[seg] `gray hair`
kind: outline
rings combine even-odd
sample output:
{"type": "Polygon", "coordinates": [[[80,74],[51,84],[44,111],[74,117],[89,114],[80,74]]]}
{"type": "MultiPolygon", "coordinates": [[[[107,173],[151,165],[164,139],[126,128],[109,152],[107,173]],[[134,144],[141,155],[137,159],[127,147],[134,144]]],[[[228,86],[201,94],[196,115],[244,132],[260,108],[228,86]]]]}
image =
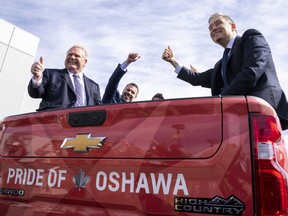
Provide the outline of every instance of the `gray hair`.
{"type": "Polygon", "coordinates": [[[215,13],[211,15],[208,20],[208,23],[210,23],[211,19],[215,18],[216,17],[221,17],[227,21],[228,23],[233,24],[234,24],[234,23],[233,19],[229,16],[221,13],[215,13]]]}
{"type": "Polygon", "coordinates": [[[73,45],[67,52],[68,53],[71,49],[76,48],[78,48],[82,50],[85,58],[87,59],[88,57],[88,53],[85,47],[81,45],[77,44],[73,45]]]}

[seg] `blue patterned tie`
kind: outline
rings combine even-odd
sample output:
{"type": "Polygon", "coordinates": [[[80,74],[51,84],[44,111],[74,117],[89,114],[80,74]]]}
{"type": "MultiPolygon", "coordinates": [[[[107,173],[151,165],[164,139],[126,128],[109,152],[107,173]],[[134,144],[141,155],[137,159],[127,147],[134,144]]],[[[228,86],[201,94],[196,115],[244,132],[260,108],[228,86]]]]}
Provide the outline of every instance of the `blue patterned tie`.
{"type": "Polygon", "coordinates": [[[80,82],[80,78],[79,75],[75,74],[73,75],[74,79],[75,90],[76,96],[76,100],[77,98],[75,105],[76,107],[83,106],[84,106],[84,104],[83,93],[84,89],[80,82]]]}
{"type": "Polygon", "coordinates": [[[225,48],[222,59],[222,64],[221,68],[223,81],[224,85],[224,88],[228,86],[227,75],[227,66],[228,58],[228,54],[230,50],[230,48],[225,48]]]}

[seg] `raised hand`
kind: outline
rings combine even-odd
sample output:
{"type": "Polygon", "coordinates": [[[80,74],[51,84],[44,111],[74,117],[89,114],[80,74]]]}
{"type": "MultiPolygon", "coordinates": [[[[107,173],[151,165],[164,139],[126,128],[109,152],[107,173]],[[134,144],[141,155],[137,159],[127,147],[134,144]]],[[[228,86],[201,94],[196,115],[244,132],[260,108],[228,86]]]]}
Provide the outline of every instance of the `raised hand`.
{"type": "Polygon", "coordinates": [[[44,66],[44,60],[42,56],[41,56],[38,62],[34,62],[31,67],[31,73],[33,74],[34,78],[34,79],[39,80],[41,78],[45,67],[44,66]]]}
{"type": "Polygon", "coordinates": [[[166,47],[162,55],[162,59],[170,63],[175,67],[179,64],[178,63],[171,48],[170,47],[169,45],[167,48],[166,47]]]}
{"type": "Polygon", "coordinates": [[[190,64],[190,71],[193,72],[198,72],[198,70],[190,64]]]}
{"type": "Polygon", "coordinates": [[[166,47],[162,55],[162,59],[168,62],[171,62],[172,60],[173,57],[174,59],[174,55],[172,49],[170,47],[169,45],[167,48],[166,47]]]}
{"type": "Polygon", "coordinates": [[[137,53],[133,52],[134,53],[129,53],[127,58],[126,61],[126,62],[130,64],[131,63],[136,61],[140,58],[142,57],[137,53]]]}

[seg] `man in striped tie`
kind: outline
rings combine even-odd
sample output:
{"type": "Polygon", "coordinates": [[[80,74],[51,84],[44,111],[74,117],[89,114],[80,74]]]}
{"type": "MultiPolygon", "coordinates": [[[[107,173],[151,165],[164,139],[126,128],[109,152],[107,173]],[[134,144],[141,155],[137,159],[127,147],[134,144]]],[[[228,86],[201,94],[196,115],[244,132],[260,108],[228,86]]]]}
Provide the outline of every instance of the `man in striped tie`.
{"type": "Polygon", "coordinates": [[[102,104],[99,85],[84,75],[83,71],[88,60],[87,50],[82,45],[74,45],[66,52],[65,69],[45,69],[43,56],[40,59],[32,65],[31,70],[33,76],[28,85],[28,93],[33,98],[42,98],[42,100],[37,111],[43,110],[65,108],[71,107],[88,106],[98,105],[102,104]]]}

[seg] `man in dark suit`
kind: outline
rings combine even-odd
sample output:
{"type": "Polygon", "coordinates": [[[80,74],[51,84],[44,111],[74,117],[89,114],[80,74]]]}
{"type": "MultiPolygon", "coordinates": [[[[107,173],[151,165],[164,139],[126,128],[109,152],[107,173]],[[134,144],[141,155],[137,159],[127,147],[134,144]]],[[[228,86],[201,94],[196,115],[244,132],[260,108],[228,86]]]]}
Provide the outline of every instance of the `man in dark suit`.
{"type": "Polygon", "coordinates": [[[129,53],[127,59],[121,64],[119,64],[111,76],[105,89],[104,96],[103,94],[102,100],[103,104],[119,103],[126,102],[132,102],[137,96],[139,92],[139,89],[136,83],[128,83],[123,90],[121,96],[118,89],[118,85],[121,79],[127,71],[126,69],[130,63],[137,61],[140,57],[141,56],[137,53],[129,53]]]}
{"type": "Polygon", "coordinates": [[[269,45],[263,35],[258,31],[254,29],[247,30],[241,37],[237,35],[235,22],[229,16],[218,13],[211,15],[208,21],[210,36],[214,42],[225,48],[228,60],[224,63],[224,57],[215,64],[214,68],[198,73],[196,69],[191,65],[191,69],[181,67],[175,57],[170,46],[163,51],[162,58],[173,65],[178,76],[177,77],[195,86],[199,85],[203,87],[211,88],[212,95],[250,95],[260,97],[269,103],[276,111],[279,117],[283,130],[288,128],[288,105],[286,97],[279,83],[276,72],[269,45]]]}
{"type": "Polygon", "coordinates": [[[73,107],[80,106],[87,106],[100,105],[102,104],[99,85],[84,75],[83,70],[87,62],[87,57],[88,55],[86,50],[83,46],[77,45],[73,45],[67,52],[65,62],[65,69],[44,69],[44,60],[40,56],[40,60],[32,65],[31,70],[33,76],[28,85],[28,93],[33,98],[42,98],[42,100],[37,111],[52,109],[73,107]]]}

